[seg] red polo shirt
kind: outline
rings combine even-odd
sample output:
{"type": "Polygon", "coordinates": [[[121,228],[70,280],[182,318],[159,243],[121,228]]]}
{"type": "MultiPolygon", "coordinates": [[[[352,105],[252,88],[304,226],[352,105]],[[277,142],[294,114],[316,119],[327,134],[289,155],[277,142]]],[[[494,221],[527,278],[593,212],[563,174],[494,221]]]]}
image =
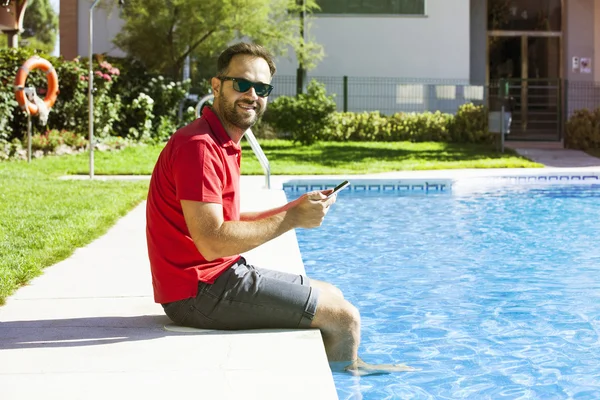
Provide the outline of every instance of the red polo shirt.
{"type": "Polygon", "coordinates": [[[146,212],[147,225],[146,230],[148,252],[152,275],[154,298],[157,303],[167,303],[196,296],[199,281],[213,283],[216,278],[239,259],[239,255],[207,261],[197,249],[192,239],[185,222],[180,201],[187,200],[222,204],[224,221],[237,221],[240,217],[239,183],[240,175],[241,148],[231,140],[215,113],[209,108],[205,106],[201,118],[180,129],[172,136],[159,156],[151,177],[146,212]]]}

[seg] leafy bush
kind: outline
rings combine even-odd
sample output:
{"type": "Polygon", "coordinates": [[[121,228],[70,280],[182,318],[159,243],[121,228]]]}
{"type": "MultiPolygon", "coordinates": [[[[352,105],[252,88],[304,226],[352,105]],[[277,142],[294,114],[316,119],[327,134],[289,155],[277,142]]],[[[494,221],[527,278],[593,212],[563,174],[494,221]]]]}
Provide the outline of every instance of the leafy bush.
{"type": "Polygon", "coordinates": [[[445,142],[449,141],[450,137],[449,130],[450,121],[453,119],[452,115],[437,111],[433,113],[429,112],[419,113],[397,113],[390,117],[391,131],[391,136],[392,140],[399,141],[406,140],[414,142],[434,141],[445,142]]]}
{"type": "Polygon", "coordinates": [[[159,127],[163,122],[160,117],[168,118],[174,126],[178,126],[180,122],[178,116],[180,105],[188,93],[191,80],[187,80],[178,82],[168,80],[161,76],[150,79],[143,91],[151,97],[154,101],[154,114],[159,117],[155,119],[154,123],[155,127],[159,127]]]}
{"type": "Polygon", "coordinates": [[[336,109],[336,104],[333,96],[328,96],[324,85],[312,79],[308,86],[306,94],[301,94],[295,97],[283,96],[279,97],[269,105],[268,109],[264,116],[266,122],[270,124],[278,131],[289,133],[294,142],[299,142],[304,145],[309,145],[324,137],[330,122],[331,115],[336,109]]]}
{"type": "Polygon", "coordinates": [[[565,148],[584,150],[600,148],[600,108],[598,108],[593,111],[586,109],[576,110],[566,123],[565,148]]]}
{"type": "Polygon", "coordinates": [[[178,128],[173,121],[167,116],[160,116],[158,124],[154,129],[153,135],[152,137],[153,141],[158,143],[162,142],[166,142],[176,130],[178,128]]]}
{"type": "Polygon", "coordinates": [[[26,152],[21,141],[17,139],[14,139],[10,142],[4,139],[0,139],[0,161],[3,160],[22,158],[26,158],[26,152]]]}
{"type": "Polygon", "coordinates": [[[153,111],[154,105],[154,101],[151,97],[144,93],[139,93],[139,94],[130,105],[126,106],[124,116],[127,126],[129,126],[127,137],[138,141],[144,141],[149,139],[152,134],[152,124],[154,116],[153,111]]]}
{"type": "Polygon", "coordinates": [[[37,134],[32,136],[32,151],[41,151],[45,154],[56,152],[59,147],[63,146],[67,147],[71,150],[77,151],[86,148],[88,142],[85,138],[69,131],[59,131],[55,129],[47,131],[43,134],[37,134]]]}
{"type": "MultiPolygon", "coordinates": [[[[59,93],[56,102],[49,115],[48,126],[55,129],[66,130],[86,134],[88,131],[88,83],[87,78],[88,72],[87,67],[78,59],[74,59],[76,60],[53,63],[59,79],[59,93]]],[[[99,111],[95,109],[95,115],[99,111]]]]}
{"type": "MultiPolygon", "coordinates": [[[[36,52],[27,48],[21,49],[0,49],[0,65],[4,65],[0,72],[0,100],[0,138],[11,140],[15,138],[24,138],[27,131],[27,115],[18,107],[14,95],[13,86],[15,77],[19,68],[27,59],[36,54],[48,60],[54,67],[59,78],[59,95],[50,112],[47,126],[39,126],[34,116],[33,132],[42,134],[49,129],[69,130],[79,133],[84,133],[88,131],[88,67],[78,59],[70,61],[36,52]]],[[[119,118],[121,106],[120,97],[110,95],[111,88],[121,72],[108,63],[94,61],[94,122],[97,136],[105,136],[114,133],[114,124],[119,118]]],[[[39,70],[33,70],[28,75],[26,85],[36,87],[38,96],[43,98],[46,94],[47,86],[45,74],[39,70]]]]}
{"type": "Polygon", "coordinates": [[[120,95],[112,95],[111,89],[115,81],[119,79],[120,70],[114,67],[106,61],[101,61],[97,67],[95,67],[93,75],[94,79],[94,131],[95,135],[101,138],[116,135],[115,124],[119,119],[121,112],[122,104],[120,95]]]}
{"type": "Polygon", "coordinates": [[[493,141],[493,135],[487,131],[487,112],[483,106],[476,106],[470,103],[460,106],[456,115],[441,112],[405,113],[397,113],[391,116],[384,116],[378,111],[356,113],[352,112],[335,112],[335,103],[332,97],[327,96],[324,85],[313,80],[309,85],[307,93],[294,97],[282,96],[273,101],[264,117],[265,124],[275,131],[278,137],[290,136],[295,141],[307,146],[318,140],[345,141],[403,141],[422,142],[427,141],[477,143],[493,141]]]}
{"type": "Polygon", "coordinates": [[[477,106],[471,103],[468,103],[460,106],[453,120],[450,129],[452,142],[471,143],[491,143],[494,139],[494,135],[488,131],[488,114],[486,108],[482,105],[477,106]]]}
{"type": "MultiPolygon", "coordinates": [[[[142,65],[129,59],[118,59],[96,55],[93,62],[94,96],[94,135],[99,140],[116,135],[129,138],[134,138],[139,141],[165,139],[169,137],[178,125],[193,120],[194,114],[184,109],[180,122],[179,106],[189,87],[189,82],[170,82],[161,77],[153,78],[142,65]],[[155,103],[150,110],[150,99],[155,103]],[[164,132],[168,129],[172,131],[168,135],[164,132]],[[142,91],[146,97],[141,96],[142,91]]],[[[37,125],[37,117],[33,119],[33,134],[44,135],[46,131],[55,129],[72,131],[81,134],[87,134],[89,109],[88,102],[88,60],[66,60],[43,54],[27,48],[20,49],[0,49],[0,140],[4,149],[10,147],[13,139],[22,140],[27,134],[27,115],[19,108],[15,99],[13,86],[16,73],[21,65],[30,57],[35,54],[47,59],[55,68],[59,77],[59,95],[50,113],[47,126],[37,125]]],[[[38,90],[38,96],[44,97],[46,92],[46,77],[40,70],[34,70],[28,75],[27,86],[35,86],[38,90]]]]}
{"type": "Polygon", "coordinates": [[[330,124],[327,133],[326,139],[334,141],[370,141],[374,140],[383,141],[387,141],[391,140],[391,126],[387,118],[383,116],[377,111],[371,112],[356,113],[350,112],[334,112],[331,116],[330,124]]]}

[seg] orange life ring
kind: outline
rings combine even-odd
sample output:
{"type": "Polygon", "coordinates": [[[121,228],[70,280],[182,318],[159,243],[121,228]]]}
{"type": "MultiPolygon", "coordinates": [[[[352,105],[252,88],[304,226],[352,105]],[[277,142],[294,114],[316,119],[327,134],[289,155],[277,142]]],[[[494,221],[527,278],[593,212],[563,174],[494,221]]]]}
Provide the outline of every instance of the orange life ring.
{"type": "Polygon", "coordinates": [[[31,115],[37,115],[39,110],[36,104],[28,100],[24,90],[27,77],[30,72],[35,69],[40,69],[46,73],[46,75],[48,86],[46,95],[43,101],[49,109],[53,106],[57,98],[58,92],[58,76],[53,66],[45,59],[38,56],[33,56],[26,61],[18,70],[15,80],[15,95],[18,103],[23,110],[27,109],[31,115]]]}

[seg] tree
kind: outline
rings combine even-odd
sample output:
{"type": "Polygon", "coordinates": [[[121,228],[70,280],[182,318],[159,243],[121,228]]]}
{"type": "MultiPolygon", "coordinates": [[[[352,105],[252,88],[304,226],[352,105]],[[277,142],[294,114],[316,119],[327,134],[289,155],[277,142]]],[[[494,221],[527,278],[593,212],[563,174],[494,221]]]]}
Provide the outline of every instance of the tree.
{"type": "Polygon", "coordinates": [[[51,53],[54,49],[58,27],[58,18],[51,5],[49,0],[29,0],[26,9],[23,22],[23,32],[20,39],[27,42],[27,46],[42,50],[44,52],[51,53]]]}
{"type": "MultiPolygon", "coordinates": [[[[235,40],[247,39],[265,46],[276,55],[285,55],[290,48],[294,49],[298,58],[303,60],[307,69],[313,68],[323,56],[322,46],[308,42],[301,45],[299,12],[300,7],[295,0],[128,0],[123,7],[121,17],[124,21],[124,26],[115,39],[115,44],[130,55],[144,63],[149,70],[179,79],[187,55],[197,60],[213,59],[230,43],[235,40]]],[[[314,0],[306,0],[307,13],[318,7],[314,0]]]]}

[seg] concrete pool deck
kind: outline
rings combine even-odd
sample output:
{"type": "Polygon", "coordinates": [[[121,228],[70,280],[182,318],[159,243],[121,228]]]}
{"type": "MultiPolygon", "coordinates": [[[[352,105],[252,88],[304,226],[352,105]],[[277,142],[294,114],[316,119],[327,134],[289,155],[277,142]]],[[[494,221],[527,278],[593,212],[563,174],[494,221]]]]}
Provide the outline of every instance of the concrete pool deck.
{"type": "MultiPolygon", "coordinates": [[[[159,399],[195,396],[210,399],[336,399],[337,395],[319,333],[315,330],[260,331],[227,332],[219,331],[174,332],[163,329],[170,322],[153,301],[144,232],[145,224],[144,202],[119,221],[103,236],[77,251],[69,258],[45,270],[43,274],[15,293],[0,310],[0,392],[2,400],[23,399],[127,399],[132,398],[159,399]]],[[[460,179],[503,175],[516,176],[550,174],[600,174],[600,160],[583,154],[575,154],[582,163],[568,168],[554,167],[535,169],[411,171],[355,176],[351,179],[460,179]]],[[[273,207],[286,202],[283,183],[293,179],[316,178],[296,176],[273,176],[271,190],[262,189],[266,180],[261,176],[243,176],[242,181],[242,209],[251,211],[273,207]]],[[[284,257],[294,260],[286,266],[287,270],[299,272],[304,270],[294,231],[292,231],[244,255],[253,263],[270,268],[281,268],[280,260],[284,257]]],[[[320,177],[338,181],[340,176],[320,177]]]]}
{"type": "MultiPolygon", "coordinates": [[[[210,399],[337,399],[335,387],[318,330],[247,331],[227,332],[219,331],[173,332],[163,329],[169,322],[161,307],[153,302],[145,239],[145,201],[120,220],[102,237],[75,252],[71,257],[45,270],[43,274],[11,296],[0,310],[0,399],[5,400],[20,399],[180,399],[193,397],[210,399]]],[[[283,256],[292,261],[285,266],[288,271],[304,272],[295,232],[292,231],[244,255],[251,261],[262,266],[277,269],[283,256]]],[[[245,185],[242,209],[255,210],[278,205],[286,201],[283,191],[270,191],[245,185]]]]}

